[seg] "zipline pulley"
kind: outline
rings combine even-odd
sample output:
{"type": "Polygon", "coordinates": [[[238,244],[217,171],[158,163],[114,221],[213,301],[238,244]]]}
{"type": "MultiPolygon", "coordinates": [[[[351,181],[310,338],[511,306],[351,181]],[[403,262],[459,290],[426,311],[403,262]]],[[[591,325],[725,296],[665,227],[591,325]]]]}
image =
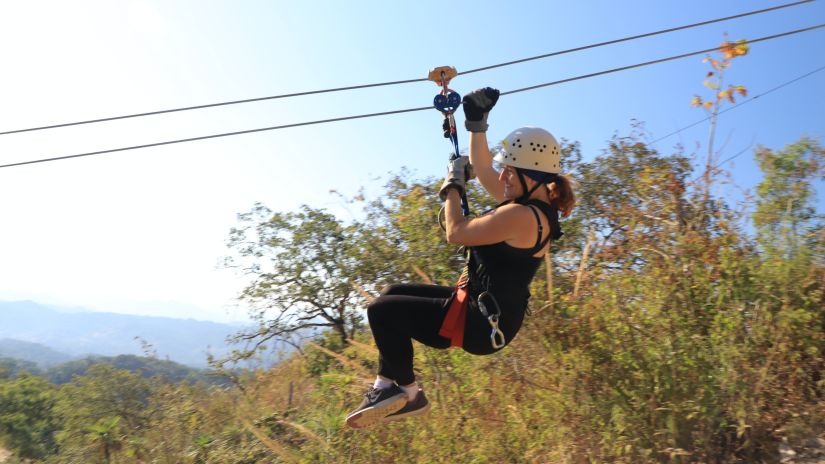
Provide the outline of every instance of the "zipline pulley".
{"type": "MultiPolygon", "coordinates": [[[[434,82],[442,88],[441,92],[434,97],[433,106],[444,115],[444,120],[442,124],[442,128],[444,137],[450,139],[453,145],[454,150],[449,159],[452,160],[459,157],[459,148],[454,113],[461,106],[462,100],[460,95],[448,87],[450,80],[458,74],[454,67],[446,66],[441,66],[431,70],[428,75],[428,79],[434,82]]],[[[461,203],[462,211],[464,216],[469,216],[470,214],[468,203],[466,197],[466,193],[462,193],[461,198],[461,203]]]]}

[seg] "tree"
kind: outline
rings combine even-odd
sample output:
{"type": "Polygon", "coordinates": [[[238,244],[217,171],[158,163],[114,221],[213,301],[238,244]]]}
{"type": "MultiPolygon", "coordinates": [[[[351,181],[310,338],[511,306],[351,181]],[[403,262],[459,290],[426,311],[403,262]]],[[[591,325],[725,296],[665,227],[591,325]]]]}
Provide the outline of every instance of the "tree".
{"type": "Polygon", "coordinates": [[[825,294],[822,287],[825,280],[825,216],[816,212],[814,182],[825,179],[825,149],[813,139],[804,138],[777,151],[761,147],[756,153],[756,158],[764,175],[763,181],[756,187],[756,207],[752,217],[756,232],[756,241],[762,256],[758,277],[760,284],[755,303],[764,308],[770,316],[758,337],[769,356],[765,368],[780,385],[791,383],[804,386],[806,391],[795,398],[780,388],[775,389],[777,397],[763,400],[800,404],[823,394],[822,373],[825,368],[825,294]]]}
{"type": "Polygon", "coordinates": [[[815,141],[809,138],[803,138],[779,151],[774,151],[763,147],[757,150],[756,159],[765,177],[757,187],[757,206],[753,216],[754,224],[757,228],[760,243],[766,251],[776,250],[776,245],[786,239],[816,236],[815,232],[822,227],[823,216],[818,216],[812,202],[814,198],[813,182],[825,179],[825,150],[815,141]]]}
{"type": "Polygon", "coordinates": [[[717,167],[717,160],[718,154],[714,152],[714,143],[717,126],[717,120],[721,107],[726,101],[733,104],[737,94],[743,97],[747,96],[747,89],[741,85],[729,85],[723,89],[724,85],[725,70],[731,66],[732,60],[738,57],[747,55],[749,51],[749,44],[744,40],[733,42],[726,40],[720,46],[718,50],[722,55],[721,59],[716,59],[709,55],[702,61],[711,65],[712,70],[707,72],[703,85],[712,91],[714,95],[713,100],[706,101],[696,94],[691,101],[692,107],[700,107],[708,113],[711,122],[710,127],[707,159],[703,177],[704,182],[703,203],[706,205],[710,195],[710,186],[714,171],[717,167]]]}
{"type": "Polygon", "coordinates": [[[21,373],[16,379],[0,382],[0,441],[4,441],[19,457],[27,459],[41,459],[57,451],[55,436],[60,424],[54,410],[56,400],[54,387],[44,380],[26,373],[21,373]]]}
{"type": "MultiPolygon", "coordinates": [[[[639,249],[640,245],[656,250],[665,238],[672,239],[681,231],[692,215],[690,205],[686,198],[688,178],[691,172],[690,161],[681,151],[668,155],[662,154],[645,144],[638,130],[625,137],[615,137],[609,141],[607,149],[591,162],[577,164],[574,173],[581,179],[577,193],[578,204],[574,214],[575,223],[584,224],[595,236],[592,255],[603,270],[619,269],[641,262],[648,253],[639,249]],[[629,246],[632,241],[636,247],[629,246]]],[[[579,249],[571,253],[568,258],[577,258],[586,231],[579,231],[579,249]]]]}
{"type": "Polygon", "coordinates": [[[237,359],[249,357],[271,340],[290,341],[292,337],[314,333],[320,329],[331,328],[345,341],[359,324],[361,317],[356,310],[363,297],[359,296],[355,269],[358,260],[355,243],[359,230],[356,225],[346,226],[334,216],[322,210],[304,206],[296,213],[274,213],[263,205],[257,204],[250,212],[239,215],[241,226],[232,230],[229,245],[238,255],[226,259],[225,266],[239,268],[253,280],[241,293],[240,300],[251,305],[250,315],[259,323],[256,329],[237,333],[232,341],[245,344],[241,350],[236,350],[232,356],[237,359]]]}
{"type": "Polygon", "coordinates": [[[100,420],[93,425],[86,428],[87,437],[91,443],[99,449],[104,459],[105,464],[110,464],[112,452],[118,451],[122,448],[123,442],[122,438],[118,433],[118,426],[120,421],[120,417],[113,417],[100,420]]]}
{"type": "MultiPolygon", "coordinates": [[[[116,369],[106,364],[97,364],[90,367],[85,376],[75,376],[72,382],[59,388],[59,401],[55,409],[63,419],[63,428],[58,436],[62,454],[80,459],[91,459],[87,454],[90,447],[109,452],[125,445],[131,437],[140,436],[150,425],[153,412],[150,408],[150,399],[153,392],[150,382],[139,374],[116,369]]],[[[130,452],[140,451],[132,449],[130,452]]]]}

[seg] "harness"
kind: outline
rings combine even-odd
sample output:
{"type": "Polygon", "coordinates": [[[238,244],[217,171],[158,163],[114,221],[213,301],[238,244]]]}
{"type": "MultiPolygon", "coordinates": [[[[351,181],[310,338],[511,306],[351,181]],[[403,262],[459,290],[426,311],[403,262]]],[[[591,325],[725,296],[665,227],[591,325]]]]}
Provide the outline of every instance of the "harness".
{"type": "MultiPolygon", "coordinates": [[[[490,338],[491,344],[494,349],[499,349],[505,346],[506,342],[504,334],[499,327],[501,308],[490,288],[489,276],[481,282],[482,290],[475,301],[469,297],[469,260],[457,284],[456,289],[450,301],[446,316],[439,331],[439,335],[450,340],[450,347],[462,347],[468,307],[476,307],[488,321],[491,329],[490,338]]],[[[523,252],[531,256],[543,249],[550,241],[559,239],[563,234],[560,227],[557,208],[537,199],[528,199],[518,203],[529,207],[536,219],[538,226],[537,240],[534,246],[523,252]],[[542,240],[544,230],[538,211],[540,211],[547,217],[550,230],[547,237],[542,240]]],[[[472,271],[477,274],[477,270],[472,271]]]]}

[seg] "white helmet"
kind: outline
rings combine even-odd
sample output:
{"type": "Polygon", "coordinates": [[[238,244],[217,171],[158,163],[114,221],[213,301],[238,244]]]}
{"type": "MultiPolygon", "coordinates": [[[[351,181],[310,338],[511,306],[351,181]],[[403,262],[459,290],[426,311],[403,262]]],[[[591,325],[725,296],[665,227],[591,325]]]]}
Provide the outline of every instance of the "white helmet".
{"type": "Polygon", "coordinates": [[[517,129],[509,134],[502,143],[504,149],[493,158],[498,162],[512,167],[557,174],[560,172],[561,148],[552,134],[545,130],[537,127],[528,126],[517,129]]]}

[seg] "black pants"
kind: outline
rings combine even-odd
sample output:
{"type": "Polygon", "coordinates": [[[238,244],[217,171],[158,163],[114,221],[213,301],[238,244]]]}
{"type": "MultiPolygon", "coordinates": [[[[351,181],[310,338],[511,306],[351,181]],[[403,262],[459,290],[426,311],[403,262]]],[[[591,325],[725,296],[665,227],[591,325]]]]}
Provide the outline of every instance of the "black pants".
{"type": "MultiPolygon", "coordinates": [[[[452,287],[418,284],[395,284],[385,288],[381,293],[368,307],[368,319],[379,353],[379,375],[394,380],[401,385],[407,385],[415,382],[412,339],[431,347],[445,349],[450,347],[450,340],[438,334],[448,308],[447,304],[453,291],[452,287]]],[[[491,328],[486,318],[476,309],[468,308],[467,321],[465,327],[463,349],[473,354],[484,355],[499,351],[492,347],[490,338],[491,328]]],[[[523,319],[524,312],[507,313],[503,307],[500,328],[504,334],[506,343],[510,342],[519,330],[523,319]]]]}

